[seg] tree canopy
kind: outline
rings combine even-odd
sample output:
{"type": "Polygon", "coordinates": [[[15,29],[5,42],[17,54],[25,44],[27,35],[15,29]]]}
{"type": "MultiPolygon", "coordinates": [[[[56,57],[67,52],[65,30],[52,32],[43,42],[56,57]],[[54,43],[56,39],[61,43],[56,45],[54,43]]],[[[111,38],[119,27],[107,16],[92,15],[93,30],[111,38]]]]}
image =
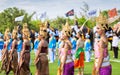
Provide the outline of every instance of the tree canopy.
{"type": "MultiPolygon", "coordinates": [[[[25,10],[16,8],[17,7],[12,7],[14,8],[8,8],[4,10],[1,12],[0,13],[0,27],[1,25],[0,30],[0,32],[4,33],[4,32],[6,28],[10,28],[11,32],[12,31],[13,27],[19,25],[17,24],[23,25],[21,24],[26,23],[28,24],[30,29],[32,29],[36,31],[39,31],[39,25],[43,22],[40,20],[32,20],[33,15],[37,12],[33,12],[32,14],[28,14],[25,10]],[[24,16],[23,20],[19,22],[15,22],[15,18],[21,16],[23,16],[24,14],[24,16]]],[[[46,20],[50,22],[50,26],[54,28],[60,29],[61,31],[62,25],[64,25],[66,21],[66,19],[67,19],[70,25],[74,25],[74,19],[72,19],[68,17],[69,18],[62,17],[58,17],[56,18],[51,20],[51,19],[46,20]]],[[[91,18],[93,19],[88,20],[85,25],[86,26],[90,28],[93,28],[91,27],[95,26],[95,18],[91,18]]],[[[86,20],[87,19],[83,16],[84,17],[76,17],[76,18],[78,22],[79,26],[83,25],[83,24],[86,20]]],[[[105,10],[101,12],[104,14],[107,18],[108,16],[108,10],[105,10]]],[[[113,23],[110,25],[116,24],[114,23],[119,22],[117,21],[113,23]]],[[[118,11],[119,13],[120,11],[120,10],[118,11]]]]}

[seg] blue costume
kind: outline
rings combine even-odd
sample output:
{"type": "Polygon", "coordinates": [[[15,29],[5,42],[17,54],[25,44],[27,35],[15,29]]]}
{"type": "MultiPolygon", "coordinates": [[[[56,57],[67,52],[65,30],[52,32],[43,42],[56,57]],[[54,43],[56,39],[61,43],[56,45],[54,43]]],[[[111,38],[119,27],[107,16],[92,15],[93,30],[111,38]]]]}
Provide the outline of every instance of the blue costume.
{"type": "Polygon", "coordinates": [[[34,44],[34,49],[35,55],[36,55],[38,48],[39,42],[41,42],[37,39],[35,39],[34,44]]]}
{"type": "Polygon", "coordinates": [[[12,43],[12,39],[10,39],[9,42],[8,46],[8,50],[11,50],[12,43]]]}
{"type": "Polygon", "coordinates": [[[23,41],[21,40],[20,39],[22,37],[21,34],[18,34],[17,38],[19,38],[19,39],[17,46],[17,50],[18,58],[18,63],[20,59],[20,53],[22,49],[23,41]]]}
{"type": "Polygon", "coordinates": [[[77,41],[75,37],[71,38],[70,39],[70,40],[72,44],[72,57],[74,60],[75,57],[74,56],[76,49],[76,43],[77,41]]]}
{"type": "Polygon", "coordinates": [[[4,45],[4,40],[2,39],[0,39],[0,50],[2,50],[4,45]]]}
{"type": "Polygon", "coordinates": [[[89,37],[89,35],[86,35],[85,45],[84,46],[85,54],[85,58],[86,62],[90,62],[91,52],[92,47],[91,44],[89,37]]]}
{"type": "Polygon", "coordinates": [[[17,52],[21,52],[22,48],[22,42],[23,44],[22,40],[20,40],[18,41],[17,52]]]}
{"type": "Polygon", "coordinates": [[[49,46],[48,44],[49,52],[49,58],[51,63],[53,63],[55,59],[55,54],[56,56],[55,52],[56,53],[55,47],[56,49],[56,40],[53,34],[54,33],[51,33],[53,36],[49,38],[49,46]]]}
{"type": "Polygon", "coordinates": [[[0,38],[1,36],[0,41],[0,60],[1,62],[2,55],[2,51],[4,44],[4,40],[2,38],[3,35],[0,33],[0,38]]]}

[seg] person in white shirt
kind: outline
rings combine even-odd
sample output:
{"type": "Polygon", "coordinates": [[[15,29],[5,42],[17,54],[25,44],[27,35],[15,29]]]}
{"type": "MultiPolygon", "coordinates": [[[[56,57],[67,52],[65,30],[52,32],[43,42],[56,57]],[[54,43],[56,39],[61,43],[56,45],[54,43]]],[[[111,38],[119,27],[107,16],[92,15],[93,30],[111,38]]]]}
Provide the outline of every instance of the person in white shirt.
{"type": "Polygon", "coordinates": [[[114,54],[114,58],[118,58],[118,48],[119,38],[116,34],[115,32],[113,35],[112,45],[114,54]]]}

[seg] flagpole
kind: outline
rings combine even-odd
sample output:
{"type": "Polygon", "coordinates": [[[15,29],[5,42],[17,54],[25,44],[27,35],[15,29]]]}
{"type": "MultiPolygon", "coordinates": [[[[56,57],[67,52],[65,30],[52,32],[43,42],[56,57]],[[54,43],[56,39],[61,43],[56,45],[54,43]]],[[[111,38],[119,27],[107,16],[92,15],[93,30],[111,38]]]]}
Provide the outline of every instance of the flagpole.
{"type": "Polygon", "coordinates": [[[83,24],[80,29],[82,32],[82,30],[84,26],[90,18],[88,18],[83,24]]]}

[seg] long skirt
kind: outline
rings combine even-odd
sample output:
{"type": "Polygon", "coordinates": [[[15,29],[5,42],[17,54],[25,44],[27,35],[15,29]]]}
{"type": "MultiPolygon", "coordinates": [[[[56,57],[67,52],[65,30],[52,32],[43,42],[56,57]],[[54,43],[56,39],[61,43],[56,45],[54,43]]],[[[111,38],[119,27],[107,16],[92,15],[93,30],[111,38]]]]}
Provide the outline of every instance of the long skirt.
{"type": "MultiPolygon", "coordinates": [[[[30,75],[30,70],[29,66],[30,58],[30,52],[29,51],[25,51],[21,56],[20,59],[17,70],[16,75],[30,75]]],[[[17,61],[17,60],[16,59],[16,61],[17,61]]]]}
{"type": "Polygon", "coordinates": [[[36,69],[37,70],[35,75],[49,75],[49,69],[48,65],[49,67],[48,63],[48,59],[46,53],[40,53],[38,57],[36,63],[35,61],[36,69]]]}
{"type": "Polygon", "coordinates": [[[70,62],[68,64],[67,62],[64,66],[63,73],[63,75],[74,75],[74,62],[70,62]]]}
{"type": "Polygon", "coordinates": [[[100,75],[112,75],[112,66],[110,64],[109,66],[103,67],[101,67],[99,73],[100,71],[100,75]]]}
{"type": "Polygon", "coordinates": [[[77,68],[84,68],[84,52],[81,52],[80,55],[79,59],[75,59],[74,63],[74,67],[77,68]]]}
{"type": "Polygon", "coordinates": [[[16,50],[12,53],[11,51],[9,54],[9,58],[7,70],[7,74],[12,70],[14,73],[15,74],[18,64],[18,60],[17,62],[18,58],[17,51],[16,50]]]}
{"type": "Polygon", "coordinates": [[[8,60],[8,55],[9,57],[8,50],[3,49],[2,52],[2,60],[1,64],[2,62],[1,67],[1,71],[5,70],[5,72],[7,72],[8,60]]]}

